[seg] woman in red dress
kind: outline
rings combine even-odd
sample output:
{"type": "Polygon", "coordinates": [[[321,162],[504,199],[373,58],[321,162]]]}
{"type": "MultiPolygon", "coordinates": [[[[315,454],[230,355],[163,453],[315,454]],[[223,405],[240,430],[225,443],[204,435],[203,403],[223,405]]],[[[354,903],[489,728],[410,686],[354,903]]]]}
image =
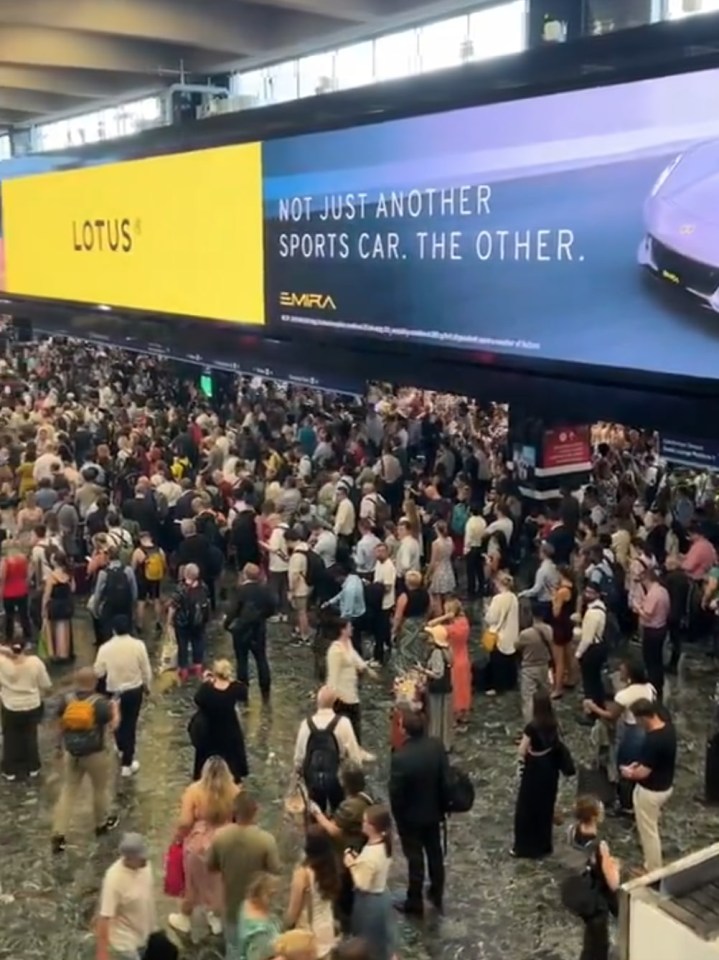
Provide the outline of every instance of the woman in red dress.
{"type": "Polygon", "coordinates": [[[447,635],[452,655],[452,689],[453,707],[456,723],[460,730],[466,729],[471,708],[472,690],[472,677],[469,647],[470,624],[458,599],[450,598],[445,601],[443,616],[431,621],[428,626],[444,624],[447,630],[447,635]]]}

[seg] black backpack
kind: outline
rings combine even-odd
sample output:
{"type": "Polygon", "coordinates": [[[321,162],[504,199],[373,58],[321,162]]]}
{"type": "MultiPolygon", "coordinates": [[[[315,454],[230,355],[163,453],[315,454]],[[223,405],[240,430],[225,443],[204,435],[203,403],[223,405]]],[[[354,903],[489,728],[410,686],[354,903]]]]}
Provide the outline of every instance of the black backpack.
{"type": "Polygon", "coordinates": [[[106,568],[106,577],[101,600],[101,607],[104,615],[130,613],[132,605],[132,591],[124,566],[106,568]]]}
{"type": "Polygon", "coordinates": [[[325,790],[330,789],[336,785],[339,779],[340,753],[339,745],[334,732],[342,716],[336,714],[326,728],[318,728],[311,717],[307,720],[309,731],[303,767],[303,777],[305,784],[309,790],[325,790]]]}
{"type": "Polygon", "coordinates": [[[589,920],[596,916],[609,911],[609,903],[599,881],[596,860],[599,843],[597,839],[585,845],[576,844],[573,834],[575,827],[570,827],[568,838],[569,844],[561,853],[562,864],[569,871],[560,885],[560,895],[563,906],[576,916],[584,920],[589,920]]]}
{"type": "Polygon", "coordinates": [[[308,550],[305,555],[306,559],[306,572],[305,579],[308,586],[315,587],[325,579],[326,573],[326,568],[324,562],[320,556],[312,550],[308,550]]]}
{"type": "Polygon", "coordinates": [[[209,619],[210,613],[210,608],[208,592],[204,584],[198,583],[184,591],[183,612],[184,625],[198,628],[205,626],[209,619]]]}
{"type": "Polygon", "coordinates": [[[474,787],[467,773],[455,766],[450,766],[446,785],[445,814],[456,814],[469,812],[473,806],[475,798],[475,792],[474,787]]]}

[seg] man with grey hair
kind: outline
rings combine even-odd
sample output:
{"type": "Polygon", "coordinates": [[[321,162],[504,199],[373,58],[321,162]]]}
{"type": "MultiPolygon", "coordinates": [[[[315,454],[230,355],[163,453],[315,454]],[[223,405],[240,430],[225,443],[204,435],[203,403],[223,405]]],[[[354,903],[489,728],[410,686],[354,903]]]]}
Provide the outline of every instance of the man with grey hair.
{"type": "Polygon", "coordinates": [[[145,839],[139,833],[125,833],[119,845],[119,857],[106,871],[102,884],[96,929],[96,960],[138,960],[145,955],[145,951],[151,936],[157,929],[157,921],[152,868],[149,862],[149,853],[145,839]]]}
{"type": "Polygon", "coordinates": [[[197,530],[197,525],[195,519],[185,518],[180,521],[180,530],[183,538],[178,548],[176,558],[180,577],[182,578],[184,567],[189,564],[195,564],[199,569],[199,579],[207,588],[211,603],[214,609],[214,580],[220,574],[222,557],[216,558],[213,546],[208,538],[197,530]]]}
{"type": "Polygon", "coordinates": [[[178,650],[178,673],[181,683],[188,679],[191,671],[198,677],[202,676],[205,645],[205,632],[210,614],[209,594],[207,588],[200,578],[200,567],[194,563],[186,563],[182,569],[181,581],[170,603],[168,613],[168,623],[175,627],[178,650]]]}

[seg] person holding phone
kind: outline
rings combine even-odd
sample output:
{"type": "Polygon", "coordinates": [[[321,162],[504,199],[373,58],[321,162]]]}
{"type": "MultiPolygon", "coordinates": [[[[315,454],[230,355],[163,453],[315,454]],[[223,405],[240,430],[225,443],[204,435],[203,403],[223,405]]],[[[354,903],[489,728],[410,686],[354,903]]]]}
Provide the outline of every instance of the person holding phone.
{"type": "Polygon", "coordinates": [[[371,945],[373,960],[391,960],[395,954],[396,935],[393,906],[387,884],[392,854],[392,822],[389,808],[376,803],[365,811],[362,826],[367,843],[359,853],[349,847],[344,853],[343,862],[351,875],[354,888],[354,903],[352,911],[351,930],[353,935],[361,937],[371,945]]]}

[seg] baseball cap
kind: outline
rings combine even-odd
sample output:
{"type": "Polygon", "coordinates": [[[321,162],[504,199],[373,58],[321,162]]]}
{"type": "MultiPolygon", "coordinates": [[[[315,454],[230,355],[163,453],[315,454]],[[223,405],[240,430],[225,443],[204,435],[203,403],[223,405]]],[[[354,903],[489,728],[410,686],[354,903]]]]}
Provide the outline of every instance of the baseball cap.
{"type": "Polygon", "coordinates": [[[148,859],[149,854],[147,844],[145,839],[141,834],[134,832],[129,832],[124,834],[120,842],[119,851],[122,856],[129,856],[141,859],[148,859]]]}

